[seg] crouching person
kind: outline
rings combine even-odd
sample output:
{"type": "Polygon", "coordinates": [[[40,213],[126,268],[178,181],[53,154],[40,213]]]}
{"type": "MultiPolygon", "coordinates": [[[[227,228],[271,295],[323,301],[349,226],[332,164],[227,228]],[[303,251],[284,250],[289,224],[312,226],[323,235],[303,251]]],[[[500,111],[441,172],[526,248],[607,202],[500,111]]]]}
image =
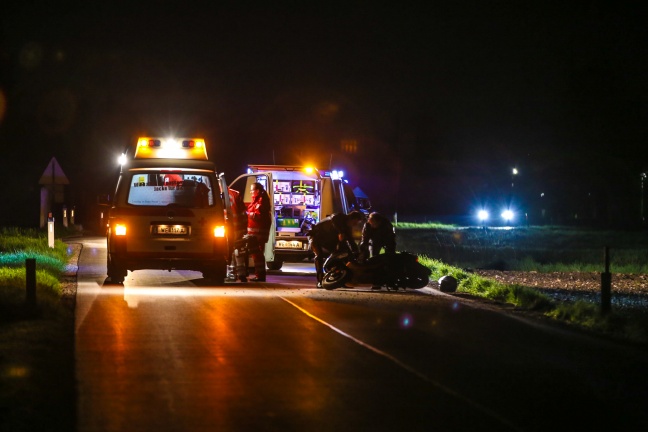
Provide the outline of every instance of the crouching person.
{"type": "Polygon", "coordinates": [[[364,256],[371,257],[378,255],[383,248],[386,253],[395,253],[396,249],[396,236],[394,228],[389,219],[379,213],[373,212],[370,215],[362,230],[362,237],[360,245],[360,249],[364,256]]]}
{"type": "Polygon", "coordinates": [[[348,243],[354,252],[358,252],[358,247],[353,238],[353,234],[352,230],[355,225],[365,220],[364,214],[359,211],[353,211],[348,214],[338,213],[332,215],[315,224],[309,234],[309,240],[310,248],[314,255],[314,259],[317,278],[317,287],[321,289],[324,272],[323,273],[323,266],[325,259],[335,251],[340,243],[348,243]]]}

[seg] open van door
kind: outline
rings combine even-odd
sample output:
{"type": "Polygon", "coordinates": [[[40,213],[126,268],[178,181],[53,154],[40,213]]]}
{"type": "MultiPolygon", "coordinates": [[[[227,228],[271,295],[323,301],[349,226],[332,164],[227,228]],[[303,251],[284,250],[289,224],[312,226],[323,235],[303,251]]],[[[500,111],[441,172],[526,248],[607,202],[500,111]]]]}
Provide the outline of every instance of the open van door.
{"type": "Polygon", "coordinates": [[[246,206],[252,201],[250,186],[256,182],[261,183],[270,197],[271,216],[271,224],[268,242],[266,243],[264,253],[266,262],[270,263],[274,261],[274,250],[276,231],[276,223],[274,203],[271,193],[273,184],[272,173],[266,172],[258,173],[243,174],[230,183],[229,188],[239,192],[246,206]]]}

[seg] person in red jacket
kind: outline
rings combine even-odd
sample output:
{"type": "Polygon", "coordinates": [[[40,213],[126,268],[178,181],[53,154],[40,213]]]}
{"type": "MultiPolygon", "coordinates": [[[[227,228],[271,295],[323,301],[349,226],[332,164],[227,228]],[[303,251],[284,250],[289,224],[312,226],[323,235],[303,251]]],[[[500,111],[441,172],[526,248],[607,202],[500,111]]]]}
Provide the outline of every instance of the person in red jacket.
{"type": "Polygon", "coordinates": [[[257,182],[251,185],[250,189],[252,196],[252,200],[247,209],[248,222],[247,227],[247,236],[256,240],[256,245],[251,246],[250,254],[254,262],[255,273],[256,277],[251,279],[252,281],[265,282],[266,276],[264,249],[269,237],[272,219],[270,201],[269,196],[262,184],[257,182]]]}

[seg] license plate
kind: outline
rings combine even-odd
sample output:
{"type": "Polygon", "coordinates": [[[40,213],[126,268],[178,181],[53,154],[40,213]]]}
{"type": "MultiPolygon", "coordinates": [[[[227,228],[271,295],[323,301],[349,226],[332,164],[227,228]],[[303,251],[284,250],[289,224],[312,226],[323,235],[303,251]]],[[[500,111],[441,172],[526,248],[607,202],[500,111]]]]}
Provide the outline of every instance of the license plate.
{"type": "Polygon", "coordinates": [[[156,234],[167,235],[187,235],[188,231],[187,226],[183,225],[156,225],[154,228],[156,234]]]}
{"type": "Polygon", "coordinates": [[[288,241],[284,240],[277,240],[276,242],[276,246],[277,248],[298,249],[302,249],[302,242],[297,240],[288,241]]]}

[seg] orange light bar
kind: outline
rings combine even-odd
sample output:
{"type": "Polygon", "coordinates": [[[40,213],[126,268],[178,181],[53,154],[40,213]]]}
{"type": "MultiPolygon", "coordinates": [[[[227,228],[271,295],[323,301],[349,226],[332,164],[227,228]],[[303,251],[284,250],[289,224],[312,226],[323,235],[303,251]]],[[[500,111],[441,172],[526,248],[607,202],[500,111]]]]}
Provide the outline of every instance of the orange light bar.
{"type": "Polygon", "coordinates": [[[187,159],[208,160],[206,148],[204,139],[196,138],[162,138],[140,137],[138,140],[135,152],[135,159],[142,159],[156,158],[167,159],[187,159]]]}

